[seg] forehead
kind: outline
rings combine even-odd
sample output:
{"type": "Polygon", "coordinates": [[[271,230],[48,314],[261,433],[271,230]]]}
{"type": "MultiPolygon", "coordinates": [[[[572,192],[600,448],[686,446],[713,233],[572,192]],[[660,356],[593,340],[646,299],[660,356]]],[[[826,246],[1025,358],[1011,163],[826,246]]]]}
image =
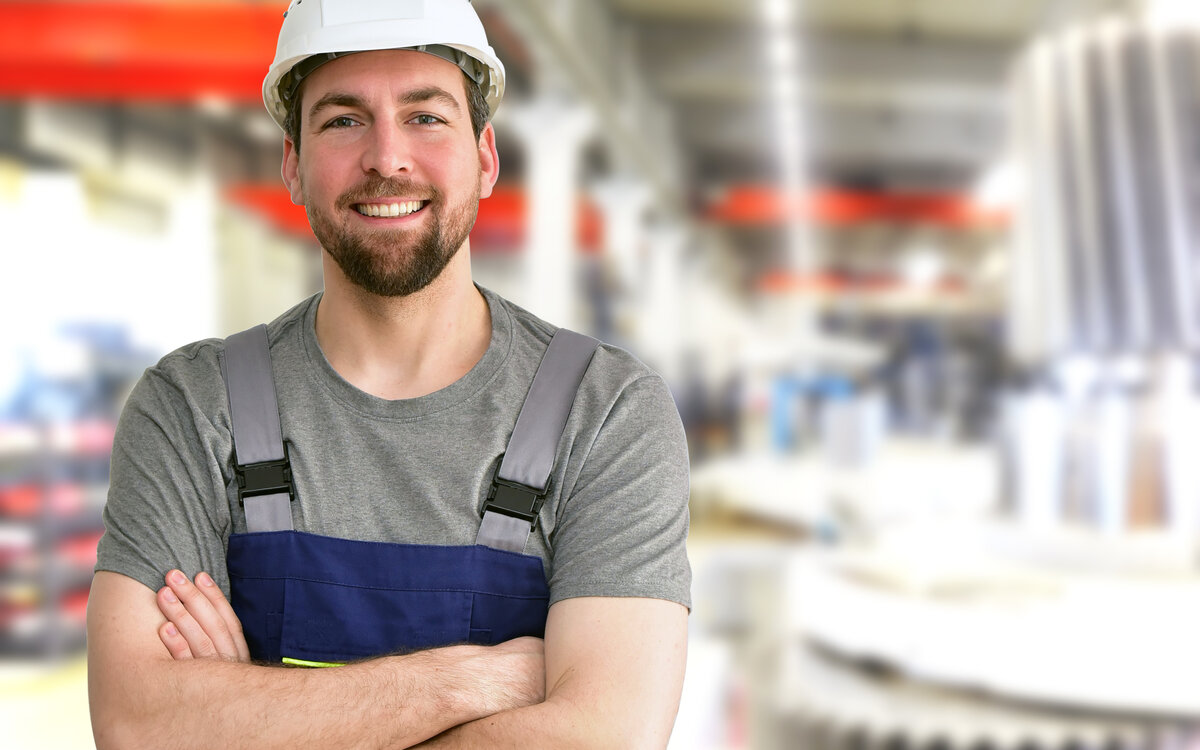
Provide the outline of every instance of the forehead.
{"type": "Polygon", "coordinates": [[[356,53],[337,58],[320,66],[303,81],[304,96],[320,96],[333,91],[356,94],[368,99],[373,95],[396,94],[413,88],[434,85],[449,91],[464,107],[466,103],[463,73],[456,65],[437,56],[413,50],[378,50],[356,53]]]}

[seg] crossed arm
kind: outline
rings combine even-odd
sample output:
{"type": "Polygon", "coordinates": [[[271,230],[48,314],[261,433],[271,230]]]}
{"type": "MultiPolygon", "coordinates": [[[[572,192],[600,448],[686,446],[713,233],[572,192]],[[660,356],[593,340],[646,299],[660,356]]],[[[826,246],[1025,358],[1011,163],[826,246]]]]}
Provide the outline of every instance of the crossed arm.
{"type": "Polygon", "coordinates": [[[347,746],[373,748],[438,747],[458,748],[619,747],[665,747],[678,705],[686,651],[686,609],[675,603],[641,598],[579,598],[557,602],[549,611],[545,641],[523,638],[493,647],[457,646],[371,660],[333,669],[281,669],[250,664],[237,620],[218,588],[199,575],[200,587],[182,577],[156,593],[126,576],[102,571],[96,575],[88,608],[89,688],[97,747],[246,747],[347,746]]]}

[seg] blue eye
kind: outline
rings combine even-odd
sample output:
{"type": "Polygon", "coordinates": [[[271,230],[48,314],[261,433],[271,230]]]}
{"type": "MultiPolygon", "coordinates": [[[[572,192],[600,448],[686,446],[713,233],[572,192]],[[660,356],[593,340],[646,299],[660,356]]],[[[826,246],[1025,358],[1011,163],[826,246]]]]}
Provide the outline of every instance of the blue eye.
{"type": "Polygon", "coordinates": [[[411,122],[421,125],[430,125],[442,123],[443,121],[439,118],[433,115],[427,114],[422,114],[413,118],[411,122]]]}
{"type": "Polygon", "coordinates": [[[326,124],[325,128],[344,128],[351,127],[358,124],[355,120],[347,116],[339,116],[331,120],[326,124]]]}

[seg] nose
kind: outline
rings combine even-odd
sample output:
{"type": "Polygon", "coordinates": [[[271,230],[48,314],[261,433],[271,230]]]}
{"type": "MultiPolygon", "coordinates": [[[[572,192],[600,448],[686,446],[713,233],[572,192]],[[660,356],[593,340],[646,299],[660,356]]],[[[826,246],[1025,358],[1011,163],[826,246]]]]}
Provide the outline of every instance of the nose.
{"type": "Polygon", "coordinates": [[[388,177],[411,169],[410,146],[401,125],[380,119],[371,125],[362,157],[362,168],[364,172],[375,172],[381,176],[388,177]]]}

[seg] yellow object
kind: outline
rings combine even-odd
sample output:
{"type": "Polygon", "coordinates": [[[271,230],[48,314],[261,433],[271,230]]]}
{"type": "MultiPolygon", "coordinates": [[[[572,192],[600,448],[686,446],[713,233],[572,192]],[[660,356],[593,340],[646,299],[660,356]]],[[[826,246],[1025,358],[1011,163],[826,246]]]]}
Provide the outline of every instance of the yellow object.
{"type": "Polygon", "coordinates": [[[21,196],[25,169],[20,163],[6,159],[0,159],[0,202],[17,203],[21,196]]]}
{"type": "Polygon", "coordinates": [[[281,662],[294,666],[321,668],[344,666],[344,663],[326,662],[311,661],[287,657],[283,657],[281,662]]]}

